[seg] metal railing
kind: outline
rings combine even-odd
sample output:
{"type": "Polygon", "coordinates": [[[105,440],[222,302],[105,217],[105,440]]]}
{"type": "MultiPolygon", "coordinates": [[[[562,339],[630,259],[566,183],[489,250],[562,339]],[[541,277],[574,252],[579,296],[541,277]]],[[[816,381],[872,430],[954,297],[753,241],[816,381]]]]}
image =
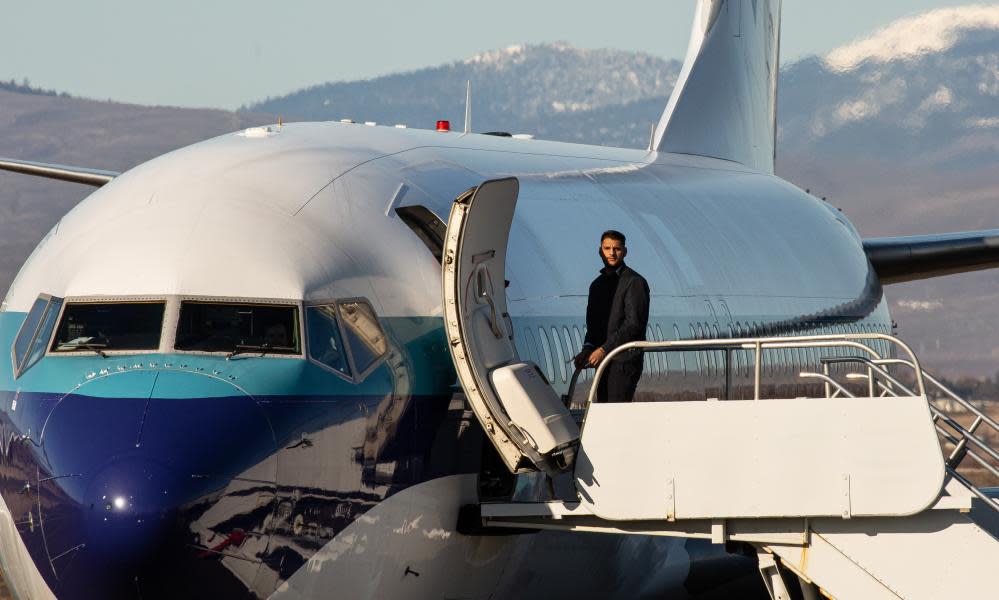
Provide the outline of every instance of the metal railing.
{"type": "MultiPolygon", "coordinates": [[[[995,435],[999,435],[999,423],[927,372],[921,371],[924,380],[929,381],[935,389],[961,406],[975,417],[971,425],[966,428],[928,401],[927,402],[936,429],[940,437],[954,448],[945,460],[945,467],[949,475],[963,484],[976,496],[999,513],[999,503],[957,470],[968,456],[999,481],[999,452],[984,439],[979,432],[983,425],[995,435]]],[[[919,364],[898,358],[867,359],[863,357],[841,357],[823,360],[824,368],[833,363],[860,363],[866,367],[867,373],[848,373],[846,378],[857,379],[863,378],[868,381],[869,387],[876,390],[879,396],[916,395],[905,384],[889,373],[886,367],[890,365],[901,365],[916,370],[919,364]]]]}
{"type": "MultiPolygon", "coordinates": [[[[861,342],[881,340],[904,351],[910,357],[919,393],[914,395],[925,396],[925,387],[918,359],[908,345],[894,336],[876,333],[858,333],[854,334],[831,334],[803,336],[752,338],[725,338],[721,339],[631,342],[615,348],[601,361],[592,380],[586,406],[594,403],[599,382],[612,360],[622,353],[632,350],[663,352],[704,351],[724,351],[729,358],[732,350],[752,351],[753,355],[753,400],[760,400],[763,372],[762,366],[765,351],[795,348],[853,348],[869,355],[875,360],[883,360],[882,356],[872,347],[861,342]]],[[[819,374],[805,372],[798,374],[804,378],[822,378],[819,374]]],[[[729,377],[731,359],[727,358],[725,373],[729,377]]],[[[828,387],[835,382],[823,380],[828,387]]],[[[827,386],[827,395],[831,392],[827,386]]]]}
{"type": "MultiPolygon", "coordinates": [[[[947,473],[968,488],[970,492],[999,513],[999,501],[988,495],[957,471],[963,460],[969,456],[999,480],[999,452],[987,443],[978,432],[985,426],[999,436],[999,423],[923,370],[914,352],[905,342],[891,335],[874,333],[858,333],[784,337],[744,338],[639,342],[632,342],[613,349],[599,364],[592,379],[582,419],[583,428],[590,407],[596,400],[598,385],[612,360],[625,352],[636,350],[647,352],[725,351],[726,390],[730,390],[731,355],[733,351],[750,351],[753,357],[753,400],[760,400],[763,376],[763,364],[766,351],[794,348],[840,348],[858,351],[855,355],[821,357],[822,373],[802,371],[797,374],[800,379],[812,380],[823,383],[826,398],[857,397],[848,387],[834,377],[831,366],[853,364],[862,366],[865,372],[846,372],[841,375],[848,381],[866,380],[869,398],[906,395],[926,398],[938,435],[955,448],[944,462],[947,473]],[[936,389],[975,416],[974,421],[967,429],[929,402],[926,391],[927,381],[936,389]],[[910,358],[884,357],[868,343],[879,340],[886,342],[890,353],[896,355],[902,350],[910,358]],[[911,371],[915,385],[910,387],[888,369],[892,366],[904,367],[911,371]]],[[[566,399],[572,399],[576,371],[566,399]]]]}

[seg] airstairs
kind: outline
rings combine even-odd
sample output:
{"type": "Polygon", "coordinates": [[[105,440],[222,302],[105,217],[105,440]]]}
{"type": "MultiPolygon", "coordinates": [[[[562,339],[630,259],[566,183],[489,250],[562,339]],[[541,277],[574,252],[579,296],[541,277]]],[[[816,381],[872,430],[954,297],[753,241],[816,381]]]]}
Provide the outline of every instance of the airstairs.
{"type": "Polygon", "coordinates": [[[999,454],[986,438],[999,436],[999,423],[925,373],[911,348],[893,336],[873,333],[629,343],[610,352],[595,373],[583,412],[572,413],[534,364],[518,356],[504,287],[506,247],[519,191],[516,178],[488,181],[456,198],[448,221],[442,264],[444,322],[452,360],[470,407],[510,473],[534,473],[570,486],[552,485],[544,502],[487,502],[465,508],[459,530],[538,529],[702,538],[718,544],[747,544],[756,550],[763,579],[773,598],[924,599],[994,597],[999,591],[999,503],[961,472],[965,464],[978,464],[986,474],[999,478],[999,454]],[[593,403],[598,381],[614,357],[633,349],[649,352],[698,352],[723,357],[725,384],[721,396],[700,401],[593,403]],[[780,397],[790,352],[804,353],[820,370],[796,373],[811,396],[780,397]],[[967,425],[930,403],[927,387],[971,415],[967,425]],[[555,487],[572,489],[556,497],[555,487]]]}
{"type": "Polygon", "coordinates": [[[926,599],[977,597],[999,590],[999,541],[999,505],[987,489],[979,488],[958,470],[969,459],[999,479],[999,454],[986,440],[986,431],[999,432],[999,423],[922,370],[911,350],[898,338],[877,333],[814,336],[631,343],[617,349],[604,361],[632,348],[660,352],[708,351],[746,354],[753,369],[753,398],[746,400],[712,399],[692,402],[594,403],[595,387],[605,368],[598,369],[582,416],[576,459],[570,470],[577,498],[546,501],[482,503],[478,508],[483,528],[525,528],[701,538],[717,543],[744,542],[758,551],[760,571],[773,598],[926,599]],[[825,392],[814,397],[760,398],[768,352],[795,348],[821,351],[822,372],[800,372],[799,377],[825,392]],[[973,421],[965,427],[927,401],[927,386],[962,407],[973,421]],[[909,358],[881,357],[875,346],[909,358]]]}

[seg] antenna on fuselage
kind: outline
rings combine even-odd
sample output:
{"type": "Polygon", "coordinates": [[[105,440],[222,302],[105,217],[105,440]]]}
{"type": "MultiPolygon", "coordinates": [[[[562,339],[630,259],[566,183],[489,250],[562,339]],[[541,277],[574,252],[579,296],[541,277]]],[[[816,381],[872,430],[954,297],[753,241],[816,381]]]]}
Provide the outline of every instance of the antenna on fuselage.
{"type": "Polygon", "coordinates": [[[463,134],[467,134],[471,133],[471,83],[469,79],[466,83],[465,116],[463,134]]]}

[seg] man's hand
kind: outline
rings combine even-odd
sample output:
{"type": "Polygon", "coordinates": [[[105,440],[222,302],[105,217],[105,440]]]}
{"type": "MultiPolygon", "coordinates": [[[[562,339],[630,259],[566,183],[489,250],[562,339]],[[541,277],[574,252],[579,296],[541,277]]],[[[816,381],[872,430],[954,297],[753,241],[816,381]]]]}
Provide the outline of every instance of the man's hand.
{"type": "Polygon", "coordinates": [[[597,347],[588,357],[587,366],[595,367],[599,365],[607,354],[601,347],[597,347]]]}
{"type": "Polygon", "coordinates": [[[590,352],[588,348],[585,348],[573,358],[572,361],[574,365],[578,369],[586,368],[590,352]]]}

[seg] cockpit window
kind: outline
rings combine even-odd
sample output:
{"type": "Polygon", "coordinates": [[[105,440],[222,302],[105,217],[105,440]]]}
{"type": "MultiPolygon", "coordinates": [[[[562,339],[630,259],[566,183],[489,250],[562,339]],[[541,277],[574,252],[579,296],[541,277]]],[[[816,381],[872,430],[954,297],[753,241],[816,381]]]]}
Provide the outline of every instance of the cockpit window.
{"type": "Polygon", "coordinates": [[[28,312],[15,340],[13,351],[13,358],[15,370],[19,371],[23,363],[29,346],[34,338],[40,322],[48,304],[48,297],[39,297],[34,303],[29,312],[28,312]]]}
{"type": "Polygon", "coordinates": [[[351,352],[355,369],[359,373],[363,373],[379,358],[387,351],[386,339],[373,310],[366,302],[356,301],[340,302],[340,312],[344,326],[344,330],[351,352]]]}
{"type": "Polygon", "coordinates": [[[16,337],[12,353],[15,377],[19,376],[39,360],[44,354],[55,323],[61,308],[62,300],[46,295],[42,295],[36,300],[24,321],[16,337]]]}
{"type": "Polygon", "coordinates": [[[233,354],[299,354],[301,348],[298,323],[298,308],[290,305],[267,305],[243,303],[214,303],[195,301],[183,301],[181,307],[175,345],[175,349],[185,351],[222,352],[233,354]]]}
{"type": "Polygon", "coordinates": [[[347,354],[341,338],[337,320],[335,304],[311,306],[306,307],[309,357],[313,360],[342,374],[350,375],[347,354]]]}
{"type": "Polygon", "coordinates": [[[62,300],[57,298],[52,298],[49,303],[47,310],[36,335],[30,347],[29,354],[23,365],[21,370],[23,371],[28,369],[44,356],[50,339],[62,306],[62,300]]]}
{"type": "Polygon", "coordinates": [[[67,302],[50,349],[53,353],[73,352],[94,352],[101,354],[106,351],[157,350],[159,347],[165,306],[165,302],[67,302]]]}

